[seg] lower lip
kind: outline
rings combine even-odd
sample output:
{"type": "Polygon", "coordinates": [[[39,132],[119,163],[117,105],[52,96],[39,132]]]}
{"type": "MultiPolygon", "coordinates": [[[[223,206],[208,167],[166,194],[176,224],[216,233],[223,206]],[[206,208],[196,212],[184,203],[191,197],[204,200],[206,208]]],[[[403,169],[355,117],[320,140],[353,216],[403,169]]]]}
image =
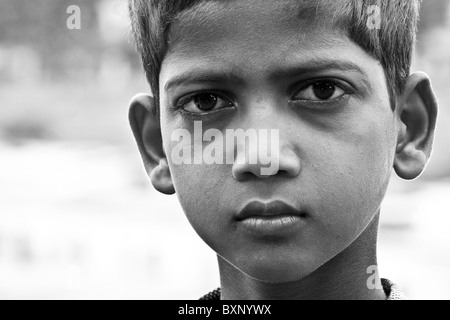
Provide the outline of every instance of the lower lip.
{"type": "Polygon", "coordinates": [[[247,230],[260,235],[270,235],[274,236],[281,235],[286,235],[290,233],[294,232],[304,225],[304,219],[298,216],[277,216],[265,217],[251,217],[244,220],[240,221],[240,224],[247,230]]]}

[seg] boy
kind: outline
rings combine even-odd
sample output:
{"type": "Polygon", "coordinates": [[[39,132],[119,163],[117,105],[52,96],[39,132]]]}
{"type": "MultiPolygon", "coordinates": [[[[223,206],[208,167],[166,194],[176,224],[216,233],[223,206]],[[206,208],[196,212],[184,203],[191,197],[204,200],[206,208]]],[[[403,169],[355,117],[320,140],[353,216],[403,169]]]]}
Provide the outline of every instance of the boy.
{"type": "Polygon", "coordinates": [[[377,267],[376,248],[380,208],[393,168],[400,177],[409,180],[417,178],[423,171],[431,153],[437,114],[437,105],[428,76],[422,73],[409,74],[419,8],[419,0],[345,1],[313,0],[240,0],[222,1],[130,0],[130,10],[135,37],[153,95],[137,95],[130,105],[130,121],[146,169],[154,187],[164,194],[176,193],[186,215],[199,236],[217,253],[222,287],[204,298],[216,299],[350,299],[393,300],[401,296],[394,284],[371,273],[377,267]],[[272,167],[258,155],[255,162],[255,141],[269,142],[272,167]],[[242,139],[218,142],[230,130],[248,133],[242,139]],[[271,130],[270,138],[261,134],[262,130],[271,130]]]}

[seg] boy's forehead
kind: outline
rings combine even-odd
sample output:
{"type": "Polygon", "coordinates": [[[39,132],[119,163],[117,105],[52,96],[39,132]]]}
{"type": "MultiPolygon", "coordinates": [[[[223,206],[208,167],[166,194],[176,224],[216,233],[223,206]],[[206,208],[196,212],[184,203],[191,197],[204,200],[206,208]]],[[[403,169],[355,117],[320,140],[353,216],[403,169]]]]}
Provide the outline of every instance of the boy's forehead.
{"type": "MultiPolygon", "coordinates": [[[[332,1],[328,0],[229,0],[225,1],[221,0],[202,0],[198,1],[188,9],[181,12],[175,17],[173,23],[187,27],[190,26],[206,26],[215,20],[220,20],[225,16],[233,15],[237,18],[247,19],[249,25],[255,26],[256,23],[266,23],[269,16],[277,15],[279,22],[292,23],[293,19],[304,28],[312,28],[336,25],[343,20],[347,19],[350,12],[349,8],[351,4],[349,0],[332,1]]],[[[222,26],[227,27],[226,23],[222,26]]]]}
{"type": "MultiPolygon", "coordinates": [[[[277,33],[284,36],[288,33],[295,33],[290,42],[300,42],[311,32],[322,30],[321,41],[330,44],[340,42],[347,33],[341,28],[337,28],[338,24],[342,25],[342,11],[336,10],[336,1],[320,0],[231,0],[227,1],[209,0],[203,0],[186,10],[179,13],[175,18],[170,26],[168,40],[168,53],[175,51],[182,53],[185,49],[189,53],[192,47],[205,48],[209,42],[217,44],[224,40],[228,41],[236,36],[248,35],[254,38],[248,40],[248,46],[254,45],[259,37],[260,42],[269,41],[267,31],[276,37],[277,33]]],[[[344,8],[347,0],[338,1],[344,8]]],[[[281,43],[283,37],[279,37],[281,43]]]]}
{"type": "Polygon", "coordinates": [[[212,57],[211,52],[216,58],[225,57],[235,57],[241,53],[254,54],[254,59],[259,59],[264,54],[274,60],[277,56],[281,60],[288,53],[306,51],[311,52],[319,47],[328,50],[332,47],[349,45],[349,39],[345,32],[335,27],[337,19],[332,13],[331,6],[322,6],[324,0],[276,0],[234,0],[228,1],[206,0],[198,3],[192,7],[182,12],[174,19],[169,31],[168,44],[168,51],[162,65],[174,57],[187,61],[197,57],[204,60],[205,57],[212,57]]]}

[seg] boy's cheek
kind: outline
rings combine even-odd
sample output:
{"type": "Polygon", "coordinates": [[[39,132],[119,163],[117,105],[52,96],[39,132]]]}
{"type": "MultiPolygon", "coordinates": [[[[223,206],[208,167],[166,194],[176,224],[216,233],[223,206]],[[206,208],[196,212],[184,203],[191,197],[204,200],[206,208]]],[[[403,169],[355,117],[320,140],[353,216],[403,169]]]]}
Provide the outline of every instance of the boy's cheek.
{"type": "MultiPolygon", "coordinates": [[[[220,198],[225,187],[234,184],[231,172],[231,166],[224,164],[214,164],[210,165],[203,163],[195,164],[196,157],[192,157],[191,163],[176,163],[172,157],[168,156],[169,167],[171,172],[171,176],[178,196],[183,207],[195,208],[199,212],[203,212],[201,206],[212,207],[218,207],[220,198]]],[[[224,199],[225,203],[231,199],[224,199]]],[[[174,149],[167,149],[173,152],[174,149]]],[[[194,153],[192,148],[192,154],[194,153]]]]}
{"type": "MultiPolygon", "coordinates": [[[[354,207],[362,209],[369,201],[373,207],[379,206],[385,193],[392,169],[396,137],[394,129],[394,123],[390,115],[387,113],[381,116],[362,118],[358,121],[349,122],[346,128],[334,134],[324,133],[316,137],[315,141],[322,141],[318,144],[309,144],[310,150],[306,152],[307,162],[303,170],[303,182],[306,183],[305,178],[310,179],[313,185],[319,188],[318,192],[322,192],[327,198],[326,202],[336,206],[336,210],[341,205],[350,204],[354,207]]],[[[346,211],[342,207],[340,211],[346,211]]]]}

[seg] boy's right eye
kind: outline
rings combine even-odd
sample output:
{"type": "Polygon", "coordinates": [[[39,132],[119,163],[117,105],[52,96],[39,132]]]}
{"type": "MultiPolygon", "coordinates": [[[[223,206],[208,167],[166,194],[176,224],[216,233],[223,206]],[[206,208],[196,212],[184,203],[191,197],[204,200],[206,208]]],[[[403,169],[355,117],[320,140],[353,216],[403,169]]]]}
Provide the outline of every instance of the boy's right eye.
{"type": "Polygon", "coordinates": [[[177,104],[180,108],[187,112],[200,114],[215,111],[220,109],[233,107],[234,105],[230,100],[219,95],[214,93],[198,93],[186,97],[181,99],[177,104]]]}

